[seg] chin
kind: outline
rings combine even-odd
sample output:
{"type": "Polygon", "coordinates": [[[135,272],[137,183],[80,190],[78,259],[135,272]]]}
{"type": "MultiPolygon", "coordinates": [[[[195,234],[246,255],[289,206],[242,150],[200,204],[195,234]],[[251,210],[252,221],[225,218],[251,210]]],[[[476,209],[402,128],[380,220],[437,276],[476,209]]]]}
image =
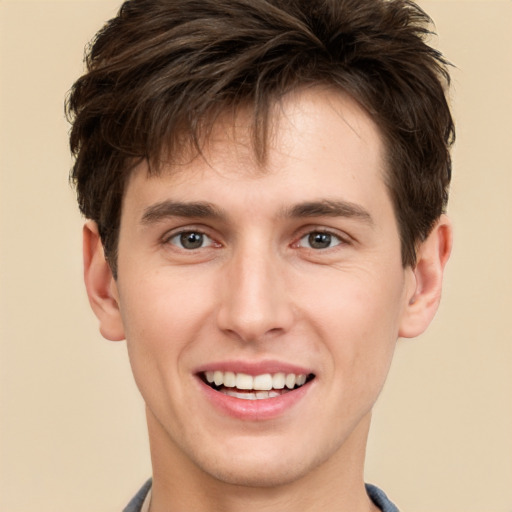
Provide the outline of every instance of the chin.
{"type": "Polygon", "coordinates": [[[310,453],[310,456],[302,450],[284,449],[268,446],[264,447],[260,445],[254,450],[236,450],[232,449],[216,456],[201,460],[195,460],[202,471],[208,474],[216,480],[231,485],[258,488],[267,488],[284,486],[294,483],[312,472],[316,467],[321,466],[329,457],[329,453],[325,454],[320,451],[310,453]]]}
{"type": "Polygon", "coordinates": [[[264,488],[279,487],[291,484],[296,481],[309,472],[307,468],[288,464],[286,466],[281,463],[254,463],[250,465],[245,464],[241,464],[240,467],[218,468],[211,468],[210,475],[217,480],[230,485],[257,488],[264,488]]]}

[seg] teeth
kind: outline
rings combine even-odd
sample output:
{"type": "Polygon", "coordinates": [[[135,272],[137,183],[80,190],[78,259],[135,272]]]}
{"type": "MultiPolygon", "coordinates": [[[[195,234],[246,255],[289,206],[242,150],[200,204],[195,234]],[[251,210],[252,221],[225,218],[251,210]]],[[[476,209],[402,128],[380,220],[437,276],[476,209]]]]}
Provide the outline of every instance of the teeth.
{"type": "Polygon", "coordinates": [[[231,372],[225,372],[224,374],[223,383],[225,387],[232,388],[236,386],[236,377],[235,373],[231,372]]]}
{"type": "Polygon", "coordinates": [[[214,381],[215,385],[219,386],[223,384],[223,373],[219,371],[215,371],[214,374],[214,381]]]}
{"type": "MultiPolygon", "coordinates": [[[[300,386],[304,385],[307,379],[307,374],[287,374],[283,373],[269,374],[270,373],[253,376],[243,373],[225,372],[217,371],[209,371],[205,372],[205,376],[208,383],[213,384],[218,387],[223,386],[227,388],[235,388],[239,390],[249,391],[254,390],[268,393],[263,393],[264,397],[268,398],[269,393],[272,389],[281,390],[285,388],[292,389],[296,386],[300,386]]],[[[244,398],[251,399],[256,399],[260,398],[257,393],[243,393],[244,398]],[[254,394],[254,398],[249,396],[254,394]]],[[[231,396],[238,394],[234,391],[225,392],[231,396]]]]}
{"type": "Polygon", "coordinates": [[[246,393],[248,392],[237,392],[230,389],[223,391],[226,395],[241,399],[250,400],[259,400],[278,397],[281,394],[274,391],[261,391],[246,393]]]}
{"type": "Polygon", "coordinates": [[[246,374],[240,373],[236,375],[236,388],[243,390],[249,390],[253,389],[253,384],[254,380],[252,376],[246,374]]]}
{"type": "Polygon", "coordinates": [[[273,380],[272,375],[268,374],[262,374],[264,375],[259,375],[254,377],[253,382],[253,388],[257,390],[271,390],[273,386],[273,380]]]}
{"type": "Polygon", "coordinates": [[[272,383],[272,387],[275,389],[283,389],[285,386],[285,381],[286,377],[284,373],[278,373],[273,376],[272,383]]]}
{"type": "Polygon", "coordinates": [[[293,374],[288,374],[286,377],[285,383],[287,388],[292,390],[295,385],[296,381],[296,376],[293,374]]]}

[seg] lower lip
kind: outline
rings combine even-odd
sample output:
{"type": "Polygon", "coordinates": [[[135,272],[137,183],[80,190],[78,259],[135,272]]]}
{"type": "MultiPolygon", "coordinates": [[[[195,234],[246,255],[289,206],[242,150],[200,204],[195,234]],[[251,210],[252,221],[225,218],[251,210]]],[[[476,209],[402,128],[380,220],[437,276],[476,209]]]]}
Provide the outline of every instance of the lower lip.
{"type": "Polygon", "coordinates": [[[299,388],[295,389],[273,398],[252,400],[236,398],[215,390],[205,383],[198,377],[201,390],[206,396],[210,403],[225,414],[240,420],[251,421],[263,421],[277,418],[293,407],[306,396],[311,386],[312,381],[305,384],[299,388]]]}

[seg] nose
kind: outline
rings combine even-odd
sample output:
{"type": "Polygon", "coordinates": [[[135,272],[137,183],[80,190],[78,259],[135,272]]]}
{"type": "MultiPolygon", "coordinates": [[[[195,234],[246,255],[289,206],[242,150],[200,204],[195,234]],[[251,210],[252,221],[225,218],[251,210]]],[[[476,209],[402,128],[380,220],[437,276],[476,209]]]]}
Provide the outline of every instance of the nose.
{"type": "Polygon", "coordinates": [[[261,250],[248,250],[243,253],[236,255],[228,262],[221,278],[220,291],[220,306],[218,312],[218,325],[220,329],[245,342],[261,341],[275,337],[288,331],[294,322],[294,310],[286,285],[285,273],[279,258],[261,250]]]}

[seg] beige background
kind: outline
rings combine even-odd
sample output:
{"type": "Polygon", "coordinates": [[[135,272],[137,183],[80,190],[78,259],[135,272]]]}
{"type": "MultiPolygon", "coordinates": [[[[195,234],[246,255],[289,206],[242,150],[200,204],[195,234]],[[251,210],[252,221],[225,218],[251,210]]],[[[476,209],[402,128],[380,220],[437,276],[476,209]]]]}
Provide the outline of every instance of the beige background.
{"type": "MultiPolygon", "coordinates": [[[[118,512],[150,472],[142,404],[131,378],[123,343],[110,343],[101,339],[81,285],[80,220],[66,176],[70,165],[62,103],[67,89],[80,72],[83,46],[106,19],[116,12],[117,0],[48,1],[0,0],[0,195],[0,342],[0,511],[13,512],[118,512]]],[[[443,305],[430,331],[419,340],[400,342],[391,377],[377,406],[369,445],[367,479],[383,487],[404,512],[512,512],[512,255],[512,1],[439,1],[420,2],[436,20],[439,37],[436,43],[459,68],[454,72],[453,103],[459,129],[454,156],[454,184],[449,212],[455,223],[456,245],[448,268],[443,305]]]]}

